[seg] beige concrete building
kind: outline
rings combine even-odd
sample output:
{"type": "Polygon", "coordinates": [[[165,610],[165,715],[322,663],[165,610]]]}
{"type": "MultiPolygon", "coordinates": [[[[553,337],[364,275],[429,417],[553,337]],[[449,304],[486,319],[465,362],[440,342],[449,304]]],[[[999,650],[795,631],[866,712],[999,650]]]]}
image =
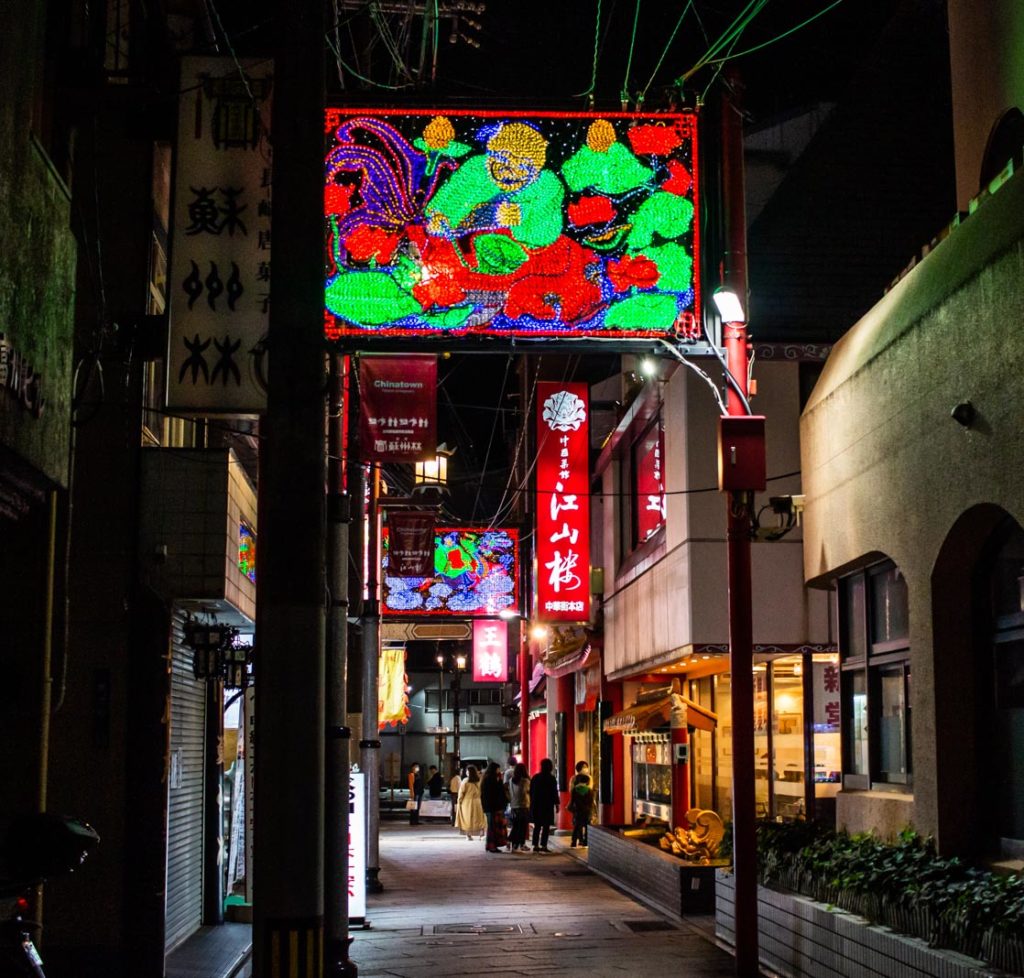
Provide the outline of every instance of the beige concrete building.
{"type": "Polygon", "coordinates": [[[1024,305],[1024,116],[1024,7],[1010,0],[979,4],[950,0],[949,14],[959,215],[927,253],[837,344],[803,414],[801,425],[803,486],[807,496],[803,560],[808,583],[836,590],[842,675],[843,788],[837,799],[838,822],[851,830],[873,829],[888,835],[909,824],[936,837],[942,851],[1021,856],[1024,846],[1024,432],[1021,415],[1024,305]]]}

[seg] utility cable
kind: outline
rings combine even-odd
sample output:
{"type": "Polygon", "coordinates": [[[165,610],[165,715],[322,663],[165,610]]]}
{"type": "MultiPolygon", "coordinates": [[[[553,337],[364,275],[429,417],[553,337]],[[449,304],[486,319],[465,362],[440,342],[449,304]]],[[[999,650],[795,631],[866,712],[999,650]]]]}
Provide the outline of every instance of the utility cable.
{"type": "Polygon", "coordinates": [[[648,81],[639,95],[637,99],[638,108],[642,106],[648,91],[663,63],[687,14],[694,6],[694,0],[687,0],[687,1],[666,44],[648,81]]]}
{"type": "MultiPolygon", "coordinates": [[[[492,425],[483,463],[482,472],[486,472],[490,457],[495,435],[501,417],[500,413],[495,413],[494,421],[492,425]]],[[[506,364],[499,396],[499,406],[504,397],[512,361],[511,354],[506,360],[506,364]]],[[[483,484],[482,480],[478,485],[471,516],[471,523],[475,520],[483,484]]]]}
{"type": "Polygon", "coordinates": [[[623,111],[625,111],[628,103],[629,95],[628,87],[631,68],[635,47],[635,43],[641,3],[641,0],[635,0],[635,7],[634,18],[629,51],[623,84],[620,96],[623,111]]]}
{"type": "Polygon", "coordinates": [[[573,97],[587,98],[592,104],[594,97],[599,56],[599,47],[601,12],[601,0],[596,0],[596,16],[595,21],[593,55],[592,70],[590,86],[584,91],[573,97]]]}
{"type": "Polygon", "coordinates": [[[768,0],[749,0],[748,4],[703,56],[686,72],[678,79],[678,83],[684,83],[694,74],[710,62],[724,49],[739,37],[767,4],[768,0]]]}
{"type": "Polygon", "coordinates": [[[728,55],[724,58],[711,61],[710,63],[718,63],[742,57],[759,51],[788,37],[828,13],[840,4],[843,0],[835,0],[830,5],[793,27],[779,35],[753,47],[728,55]]]}
{"type": "Polygon", "coordinates": [[[334,44],[330,36],[326,34],[326,41],[337,61],[347,72],[366,84],[383,89],[394,91],[399,91],[407,89],[411,87],[411,83],[399,85],[393,85],[375,81],[366,77],[351,67],[342,57],[340,51],[334,44]]]}

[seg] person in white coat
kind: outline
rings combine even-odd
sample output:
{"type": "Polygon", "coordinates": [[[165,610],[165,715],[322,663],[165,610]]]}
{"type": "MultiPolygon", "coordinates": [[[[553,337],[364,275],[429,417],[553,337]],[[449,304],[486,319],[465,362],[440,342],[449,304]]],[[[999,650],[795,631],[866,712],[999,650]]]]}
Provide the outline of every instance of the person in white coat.
{"type": "Polygon", "coordinates": [[[474,838],[482,838],[487,825],[486,818],[482,807],[480,789],[480,775],[475,765],[468,765],[467,774],[459,789],[456,813],[456,828],[470,840],[474,838]]]}

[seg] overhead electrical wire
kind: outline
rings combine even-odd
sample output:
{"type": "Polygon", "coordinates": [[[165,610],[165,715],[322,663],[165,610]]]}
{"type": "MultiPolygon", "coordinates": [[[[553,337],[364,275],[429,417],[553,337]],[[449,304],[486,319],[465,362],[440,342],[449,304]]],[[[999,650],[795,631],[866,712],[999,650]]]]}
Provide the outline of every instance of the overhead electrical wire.
{"type": "Polygon", "coordinates": [[[637,101],[638,109],[642,106],[648,91],[663,63],[688,12],[694,8],[694,0],[688,0],[685,5],[648,81],[638,96],[637,101]]]}
{"type": "Polygon", "coordinates": [[[598,66],[599,56],[600,28],[601,16],[601,0],[596,0],[596,12],[594,34],[593,56],[591,80],[590,85],[585,91],[578,93],[575,97],[587,98],[593,103],[598,66]]]}
{"type": "MultiPolygon", "coordinates": [[[[482,471],[486,473],[495,436],[501,417],[500,411],[495,413],[485,454],[482,471]]],[[[505,369],[499,394],[499,406],[504,397],[513,357],[509,355],[506,359],[505,369]]],[[[478,485],[471,516],[471,522],[475,520],[483,484],[482,480],[478,485]]]]}
{"type": "Polygon", "coordinates": [[[715,59],[718,54],[737,39],[747,28],[767,4],[769,0],[750,0],[743,10],[726,29],[718,39],[696,63],[678,79],[678,83],[684,83],[697,72],[715,59]]]}
{"type": "Polygon", "coordinates": [[[757,52],[786,38],[828,13],[840,4],[843,0],[835,0],[831,4],[805,20],[779,35],[753,47],[728,55],[724,58],[715,60],[710,63],[718,63],[736,59],[757,52]]]}
{"type": "Polygon", "coordinates": [[[635,0],[635,7],[633,25],[631,36],[630,45],[622,88],[620,94],[620,99],[622,103],[622,108],[624,112],[628,104],[629,94],[628,86],[635,46],[636,37],[640,11],[641,0],[635,0]]]}

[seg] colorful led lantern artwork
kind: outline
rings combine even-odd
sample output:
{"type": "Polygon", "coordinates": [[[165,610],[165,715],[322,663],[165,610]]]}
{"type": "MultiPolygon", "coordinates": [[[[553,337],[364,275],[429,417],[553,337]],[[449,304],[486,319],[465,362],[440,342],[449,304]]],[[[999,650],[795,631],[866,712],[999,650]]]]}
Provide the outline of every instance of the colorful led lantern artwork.
{"type": "Polygon", "coordinates": [[[495,617],[502,609],[518,607],[518,531],[510,529],[438,527],[435,534],[434,572],[431,577],[393,577],[388,572],[388,531],[383,531],[383,560],[382,613],[388,615],[449,615],[463,617],[495,617]]]}
{"type": "Polygon", "coordinates": [[[240,571],[251,581],[255,583],[256,579],[256,538],[250,526],[242,521],[239,525],[238,566],[240,571]]]}
{"type": "Polygon", "coordinates": [[[697,339],[699,309],[696,118],[692,113],[649,115],[570,113],[515,114],[486,111],[409,111],[329,109],[326,118],[325,199],[326,240],[325,331],[329,339],[355,336],[656,337],[670,334],[697,339]]]}

